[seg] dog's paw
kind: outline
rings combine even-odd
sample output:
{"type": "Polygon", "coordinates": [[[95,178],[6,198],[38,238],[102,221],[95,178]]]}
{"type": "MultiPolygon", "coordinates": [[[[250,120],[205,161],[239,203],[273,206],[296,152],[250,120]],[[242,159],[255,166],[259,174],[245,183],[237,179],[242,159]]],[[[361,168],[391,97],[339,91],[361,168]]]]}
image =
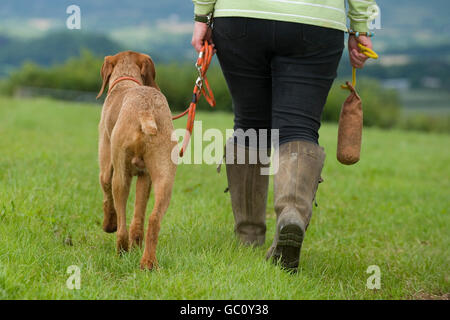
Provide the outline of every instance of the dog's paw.
{"type": "Polygon", "coordinates": [[[124,237],[118,237],[117,242],[117,250],[118,254],[122,254],[128,252],[129,248],[128,236],[124,237]]]}
{"type": "Polygon", "coordinates": [[[108,201],[104,201],[103,206],[104,213],[103,226],[103,230],[108,233],[113,233],[117,231],[117,217],[116,212],[113,205],[111,205],[108,201]]]}
{"type": "Polygon", "coordinates": [[[144,239],[143,233],[130,231],[130,248],[137,247],[141,248],[143,243],[143,239],[144,239]]]}
{"type": "Polygon", "coordinates": [[[142,270],[158,270],[158,263],[156,258],[152,260],[153,259],[147,259],[143,258],[140,263],[140,266],[142,270]]]}
{"type": "Polygon", "coordinates": [[[113,233],[117,231],[117,222],[115,221],[108,221],[104,220],[103,225],[103,230],[107,233],[113,233]]]}

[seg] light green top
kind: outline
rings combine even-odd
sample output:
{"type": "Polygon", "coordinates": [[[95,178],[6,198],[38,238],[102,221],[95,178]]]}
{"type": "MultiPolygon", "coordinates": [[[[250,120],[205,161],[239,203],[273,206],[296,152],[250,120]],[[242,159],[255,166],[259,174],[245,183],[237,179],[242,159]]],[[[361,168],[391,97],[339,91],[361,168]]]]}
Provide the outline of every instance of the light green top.
{"type": "Polygon", "coordinates": [[[214,17],[245,17],[294,22],[315,25],[347,31],[347,16],[350,21],[350,30],[361,32],[369,31],[368,22],[374,18],[372,13],[376,4],[375,0],[193,0],[196,14],[203,15],[213,12],[214,17]],[[348,1],[348,13],[346,13],[345,1],[348,1]]]}

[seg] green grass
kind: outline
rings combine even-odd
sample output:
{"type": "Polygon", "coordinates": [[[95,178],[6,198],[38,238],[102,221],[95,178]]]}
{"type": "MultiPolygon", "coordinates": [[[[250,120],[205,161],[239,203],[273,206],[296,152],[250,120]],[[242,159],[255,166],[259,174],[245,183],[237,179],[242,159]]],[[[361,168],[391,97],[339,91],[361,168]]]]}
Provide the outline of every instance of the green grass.
{"type": "MultiPolygon", "coordinates": [[[[178,171],[171,205],[163,221],[157,254],[160,266],[159,271],[147,272],[139,270],[140,249],[120,257],[115,252],[115,236],[101,231],[102,209],[102,194],[98,183],[97,146],[97,126],[101,110],[97,107],[40,99],[23,101],[0,97],[0,299],[118,299],[408,299],[425,293],[439,295],[450,293],[449,276],[450,218],[449,214],[450,136],[397,131],[365,130],[362,158],[359,164],[349,167],[341,166],[335,159],[337,126],[325,124],[321,130],[321,142],[328,154],[323,175],[325,180],[318,192],[319,207],[314,210],[313,218],[304,243],[299,273],[291,276],[264,260],[264,255],[273,237],[275,222],[271,187],[267,213],[268,223],[267,241],[263,248],[253,249],[240,246],[233,236],[233,221],[228,194],[223,193],[226,186],[225,173],[217,174],[214,165],[181,165],[178,171]],[[372,264],[381,268],[381,290],[366,289],[366,270],[372,264]],[[71,264],[81,267],[81,290],[66,289],[67,269],[71,264]],[[70,236],[74,246],[65,244],[70,236]]],[[[232,128],[231,114],[199,112],[198,118],[204,121],[203,128],[232,128]]],[[[186,120],[177,120],[176,125],[183,128],[186,120]]],[[[129,219],[133,205],[129,200],[129,219]]]]}

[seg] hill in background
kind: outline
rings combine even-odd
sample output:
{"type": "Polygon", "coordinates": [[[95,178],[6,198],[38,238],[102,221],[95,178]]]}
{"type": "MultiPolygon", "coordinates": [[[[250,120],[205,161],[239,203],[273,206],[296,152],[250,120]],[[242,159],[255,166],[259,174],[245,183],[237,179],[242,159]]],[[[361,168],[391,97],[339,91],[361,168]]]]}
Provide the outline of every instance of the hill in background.
{"type": "MultiPolygon", "coordinates": [[[[77,4],[81,7],[83,23],[82,27],[85,32],[104,33],[127,46],[140,49],[145,46],[151,45],[161,46],[165,41],[169,44],[178,43],[178,49],[183,48],[191,30],[192,26],[193,5],[191,0],[78,0],[77,4]]],[[[377,2],[381,9],[381,19],[382,29],[377,31],[378,36],[377,41],[379,50],[392,50],[404,48],[411,45],[432,46],[450,42],[448,35],[450,28],[448,17],[450,10],[450,2],[446,0],[397,0],[393,1],[381,0],[377,2]]],[[[0,7],[0,32],[25,37],[35,36],[53,29],[65,28],[66,9],[74,1],[36,0],[2,0],[0,7]]]]}

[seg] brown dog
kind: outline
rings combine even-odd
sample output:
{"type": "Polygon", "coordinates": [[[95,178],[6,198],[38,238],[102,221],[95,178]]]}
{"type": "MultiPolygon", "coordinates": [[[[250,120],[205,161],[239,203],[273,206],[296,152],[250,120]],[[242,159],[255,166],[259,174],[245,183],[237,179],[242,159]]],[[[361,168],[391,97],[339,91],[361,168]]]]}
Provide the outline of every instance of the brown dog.
{"type": "Polygon", "coordinates": [[[117,231],[117,248],[119,252],[127,251],[132,245],[141,246],[144,236],[145,213],[152,183],[154,187],[155,203],[149,221],[144,252],[141,262],[141,269],[152,269],[157,267],[156,248],[161,221],[169,205],[177,166],[170,157],[177,142],[170,140],[173,130],[172,117],[167,101],[155,81],[155,68],[150,56],[128,51],[105,57],[101,73],[103,84],[98,97],[102,95],[108,83],[110,88],[103,107],[99,130],[99,147],[100,181],[104,195],[104,213],[103,230],[109,233],[117,231]],[[128,233],[126,221],[126,205],[129,194],[132,176],[137,176],[134,216],[128,233]]]}

